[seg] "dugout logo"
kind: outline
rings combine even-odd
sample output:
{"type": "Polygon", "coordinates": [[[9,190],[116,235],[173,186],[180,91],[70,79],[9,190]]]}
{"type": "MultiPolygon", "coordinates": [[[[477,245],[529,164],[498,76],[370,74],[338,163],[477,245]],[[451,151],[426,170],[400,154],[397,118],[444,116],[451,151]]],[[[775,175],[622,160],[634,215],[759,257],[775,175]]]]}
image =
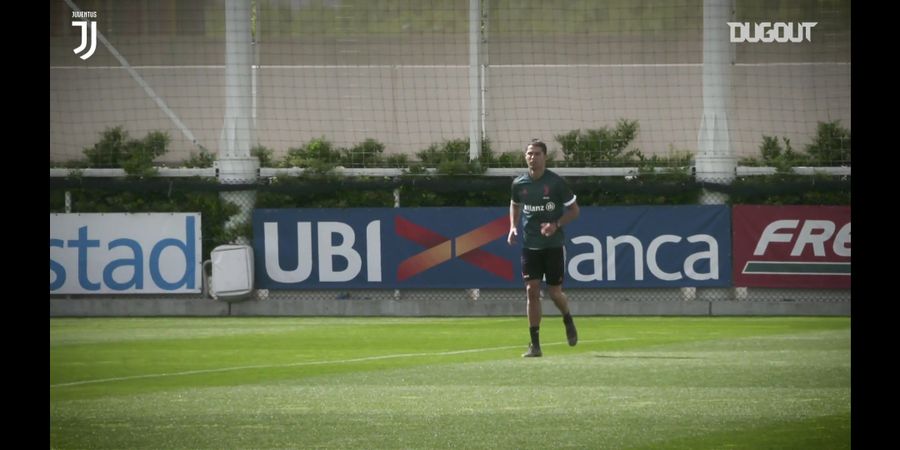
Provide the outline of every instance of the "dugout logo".
{"type": "MultiPolygon", "coordinates": [[[[96,50],[97,36],[97,20],[72,20],[72,26],[81,28],[81,41],[79,46],[72,51],[83,60],[86,60],[92,56],[96,50]],[[78,55],[83,52],[85,54],[78,55]]],[[[72,11],[72,19],[97,19],[97,11],[72,11]]]]}
{"type": "Polygon", "coordinates": [[[730,29],[730,42],[733,43],[774,43],[800,43],[806,41],[811,43],[812,33],[812,28],[816,26],[818,22],[764,22],[751,24],[750,22],[726,22],[730,29]]]}
{"type": "Polygon", "coordinates": [[[425,247],[425,250],[402,261],[397,268],[397,281],[403,281],[448,261],[458,258],[489,273],[508,281],[513,281],[513,264],[508,260],[479,248],[495,240],[505,236],[508,231],[508,217],[501,217],[475,229],[453,238],[449,238],[399,216],[395,216],[395,231],[398,236],[425,247]]]}

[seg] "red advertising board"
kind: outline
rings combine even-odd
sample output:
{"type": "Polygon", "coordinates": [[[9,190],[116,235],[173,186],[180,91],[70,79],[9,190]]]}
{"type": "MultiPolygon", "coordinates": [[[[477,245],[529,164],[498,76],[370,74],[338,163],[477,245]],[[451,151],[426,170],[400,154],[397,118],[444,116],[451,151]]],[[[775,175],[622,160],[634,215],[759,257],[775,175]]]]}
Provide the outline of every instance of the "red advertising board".
{"type": "Polygon", "coordinates": [[[849,206],[786,206],[736,205],[732,207],[733,258],[733,282],[736,287],[815,288],[851,288],[851,210],[849,206]]]}

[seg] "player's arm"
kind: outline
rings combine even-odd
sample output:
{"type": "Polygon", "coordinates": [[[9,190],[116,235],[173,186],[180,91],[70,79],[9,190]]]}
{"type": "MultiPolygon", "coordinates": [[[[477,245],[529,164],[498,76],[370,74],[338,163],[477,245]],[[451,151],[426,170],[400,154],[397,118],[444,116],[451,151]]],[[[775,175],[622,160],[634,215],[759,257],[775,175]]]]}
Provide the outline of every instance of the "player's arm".
{"type": "Polygon", "coordinates": [[[577,219],[580,214],[580,209],[577,204],[575,195],[571,193],[571,199],[564,203],[564,213],[559,219],[554,222],[546,223],[542,224],[542,234],[549,236],[555,233],[566,225],[577,219]]]}
{"type": "Polygon", "coordinates": [[[520,218],[521,210],[521,206],[511,199],[509,210],[510,228],[507,241],[510,246],[516,242],[517,232],[517,226],[519,222],[520,218]]]}
{"type": "Polygon", "coordinates": [[[580,214],[580,209],[574,196],[570,203],[565,205],[564,215],[558,219],[556,223],[557,229],[561,228],[577,219],[580,214]]]}
{"type": "Polygon", "coordinates": [[[566,182],[561,179],[562,183],[562,197],[564,209],[562,217],[557,220],[555,225],[557,230],[572,222],[578,218],[580,214],[580,209],[577,203],[577,197],[566,182]]]}

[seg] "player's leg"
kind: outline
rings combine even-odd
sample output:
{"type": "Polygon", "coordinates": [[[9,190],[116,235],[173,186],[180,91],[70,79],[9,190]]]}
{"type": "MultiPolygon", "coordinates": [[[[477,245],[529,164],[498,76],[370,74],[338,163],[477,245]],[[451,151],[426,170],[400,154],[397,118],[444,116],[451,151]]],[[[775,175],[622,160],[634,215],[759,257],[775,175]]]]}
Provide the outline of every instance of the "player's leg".
{"type": "Polygon", "coordinates": [[[568,306],[568,302],[566,294],[562,290],[562,285],[548,285],[548,293],[556,306],[559,309],[563,316],[563,321],[565,326],[568,345],[573,346],[577,344],[578,337],[576,328],[568,306]]]}
{"type": "Polygon", "coordinates": [[[565,259],[565,255],[563,247],[556,249],[548,249],[547,277],[548,283],[548,294],[563,316],[563,320],[566,330],[567,341],[570,346],[576,345],[578,340],[577,331],[572,317],[570,311],[566,294],[562,290],[562,285],[564,277],[565,259]]]}
{"type": "Polygon", "coordinates": [[[527,249],[523,249],[522,256],[522,266],[523,278],[525,283],[527,302],[526,308],[529,325],[530,342],[528,351],[521,356],[528,357],[542,356],[540,345],[539,329],[542,317],[542,310],[540,300],[540,286],[544,273],[543,262],[539,251],[527,249]]]}
{"type": "Polygon", "coordinates": [[[542,317],[542,311],[540,299],[540,279],[535,280],[530,280],[526,282],[527,303],[527,313],[529,324],[530,344],[527,352],[522,356],[529,357],[542,356],[540,344],[539,330],[542,317]]]}

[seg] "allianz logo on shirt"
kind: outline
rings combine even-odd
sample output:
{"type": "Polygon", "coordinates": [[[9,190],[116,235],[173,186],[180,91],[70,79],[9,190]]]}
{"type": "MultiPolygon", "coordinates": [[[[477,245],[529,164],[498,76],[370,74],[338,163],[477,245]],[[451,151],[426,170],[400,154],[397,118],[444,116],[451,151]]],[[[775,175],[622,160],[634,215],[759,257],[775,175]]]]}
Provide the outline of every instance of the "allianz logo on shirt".
{"type": "Polygon", "coordinates": [[[554,211],[556,207],[555,203],[551,201],[543,205],[534,205],[524,204],[524,210],[528,212],[549,212],[554,211]]]}

